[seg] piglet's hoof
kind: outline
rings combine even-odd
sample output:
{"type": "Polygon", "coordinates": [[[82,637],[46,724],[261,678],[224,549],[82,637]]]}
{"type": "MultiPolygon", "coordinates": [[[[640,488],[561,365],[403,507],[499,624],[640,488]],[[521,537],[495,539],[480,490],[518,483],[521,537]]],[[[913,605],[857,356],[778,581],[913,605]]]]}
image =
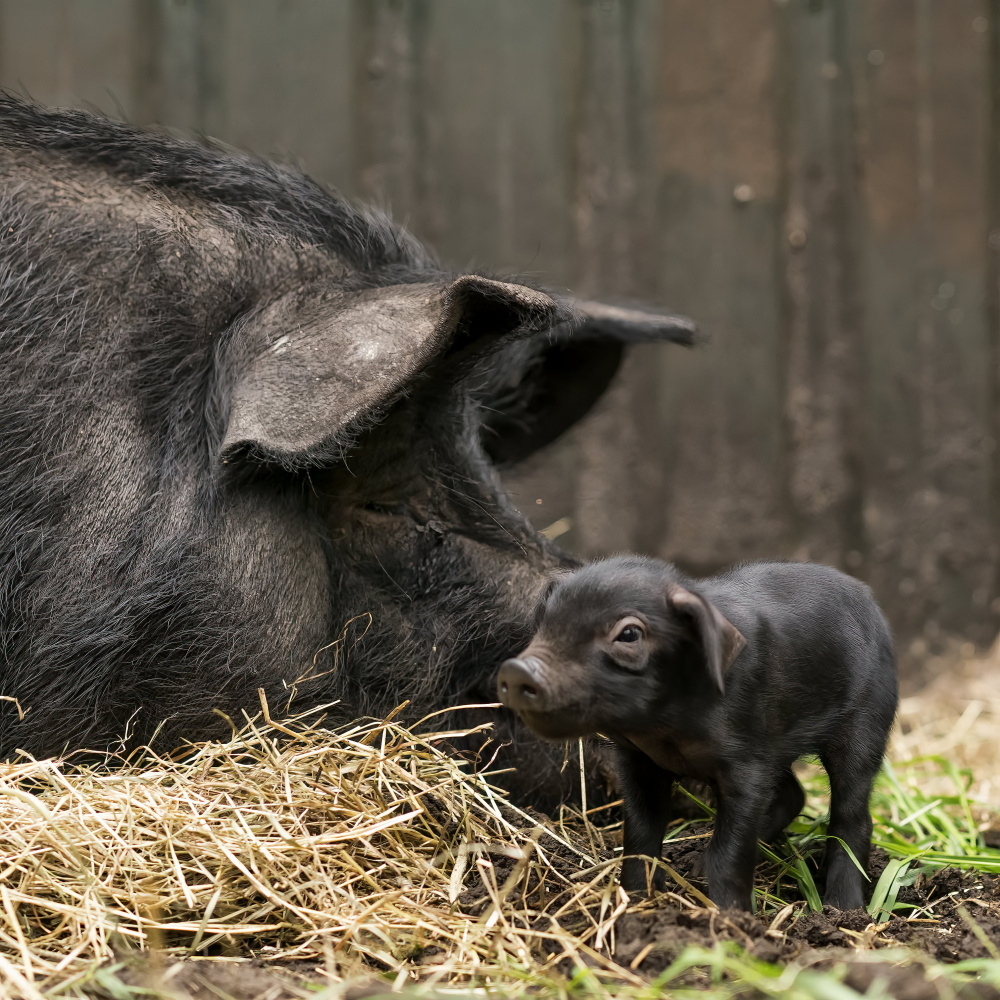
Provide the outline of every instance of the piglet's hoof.
{"type": "MultiPolygon", "coordinates": [[[[828,901],[824,901],[822,908],[823,915],[832,916],[838,916],[849,913],[866,913],[862,904],[852,906],[848,905],[841,906],[834,902],[828,901]]],[[[866,922],[870,922],[870,917],[866,922]]]]}
{"type": "Polygon", "coordinates": [[[641,897],[645,895],[653,895],[664,890],[666,881],[665,873],[661,867],[657,866],[651,871],[652,863],[636,858],[627,858],[623,863],[619,881],[621,888],[631,897],[641,897]]]}

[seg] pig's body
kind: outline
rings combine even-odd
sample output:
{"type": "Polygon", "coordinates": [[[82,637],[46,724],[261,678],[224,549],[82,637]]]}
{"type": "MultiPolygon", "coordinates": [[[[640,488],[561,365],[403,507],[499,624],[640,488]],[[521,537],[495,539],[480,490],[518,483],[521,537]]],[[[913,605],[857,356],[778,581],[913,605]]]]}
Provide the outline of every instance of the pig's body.
{"type": "MultiPolygon", "coordinates": [[[[557,587],[550,597],[539,632],[526,651],[501,669],[501,695],[539,734],[565,736],[601,731],[615,741],[626,816],[624,854],[659,856],[674,777],[689,776],[711,781],[719,795],[716,828],[705,862],[711,897],[721,905],[749,908],[757,840],[776,837],[800,811],[804,797],[790,767],[802,755],[819,754],[831,780],[831,838],[838,837],[866,864],[872,828],[867,803],[896,710],[897,690],[891,635],[868,587],[832,569],[808,564],[755,562],[706,580],[692,580],[663,562],[620,557],[583,568],[557,587]],[[615,639],[633,618],[638,638],[615,639]],[[575,721],[567,730],[559,725],[562,719],[575,721]]],[[[837,840],[828,841],[826,901],[843,909],[863,904],[863,877],[837,840]]],[[[630,890],[646,885],[644,862],[626,860],[621,881],[630,890]]]]}
{"type": "Polygon", "coordinates": [[[832,754],[839,733],[855,725],[859,717],[871,722],[879,760],[884,746],[884,735],[894,716],[896,692],[892,645],[888,628],[867,586],[831,568],[812,564],[763,562],[741,566],[716,577],[698,581],[677,575],[677,582],[704,595],[743,636],[747,645],[725,673],[725,694],[692,714],[692,704],[665,706],[665,721],[679,730],[689,727],[706,735],[722,760],[766,759],[768,768],[786,767],[803,754],[832,754]]]}
{"type": "MultiPolygon", "coordinates": [[[[545,579],[573,562],[534,530],[503,494],[494,463],[516,461],[553,438],[589,407],[611,378],[625,340],[691,339],[687,321],[561,300],[524,286],[441,271],[421,244],[383,217],[354,207],[294,170],[208,144],[187,142],[79,112],[49,111],[0,95],[0,696],[0,760],[21,748],[37,756],[158,742],[161,747],[229,731],[215,708],[237,720],[259,711],[262,688],[274,713],[338,700],[335,717],[385,713],[409,698],[409,718],[465,702],[490,700],[494,661],[524,644],[545,579]],[[573,370],[575,395],[563,393],[566,370],[573,370]]],[[[521,794],[549,805],[562,794],[557,764],[546,768],[544,750],[505,713],[496,719],[522,769],[521,794]]]]}

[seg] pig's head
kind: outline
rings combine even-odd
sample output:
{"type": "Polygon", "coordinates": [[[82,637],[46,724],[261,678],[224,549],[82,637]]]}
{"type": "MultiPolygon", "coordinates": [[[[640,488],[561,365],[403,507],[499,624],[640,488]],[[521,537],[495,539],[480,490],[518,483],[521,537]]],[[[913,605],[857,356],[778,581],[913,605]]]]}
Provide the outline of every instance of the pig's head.
{"type": "Polygon", "coordinates": [[[493,665],[528,641],[540,591],[573,561],[534,531],[503,494],[496,470],[547,444],[587,410],[612,377],[625,342],[692,339],[687,320],[559,299],[526,286],[441,272],[417,241],[376,213],[356,209],[296,171],[204,143],[190,143],[73,111],[49,111],[0,95],[6,239],[0,245],[3,334],[0,442],[5,448],[2,539],[15,558],[0,561],[0,691],[34,710],[10,726],[11,701],[0,704],[0,756],[22,746],[37,754],[203,737],[222,725],[212,708],[238,720],[265,696],[274,711],[340,700],[333,721],[385,714],[409,698],[407,721],[465,701],[492,701],[493,665]]]}
{"type": "MultiPolygon", "coordinates": [[[[576,566],[575,561],[538,533],[504,495],[497,468],[518,462],[555,438],[591,407],[612,377],[626,342],[665,339],[690,342],[694,328],[686,319],[557,298],[527,287],[469,275],[350,290],[319,287],[296,290],[249,319],[238,333],[229,411],[220,447],[221,459],[257,477],[297,478],[326,539],[329,598],[328,647],[317,662],[318,696],[340,698],[350,711],[382,715],[409,698],[409,719],[449,706],[492,701],[495,663],[524,645],[533,630],[542,593],[552,578],[576,566]]],[[[525,739],[501,720],[500,739],[517,744],[525,739]]],[[[505,761],[516,764],[517,746],[505,761]]]]}
{"type": "Polygon", "coordinates": [[[496,681],[499,698],[539,735],[557,740],[597,733],[632,733],[653,730],[664,720],[664,706],[693,697],[709,702],[725,692],[725,672],[745,644],[741,634],[697,588],[683,585],[670,565],[639,557],[617,557],[585,566],[555,585],[547,598],[539,629],[525,650],[502,664],[496,681]]]}

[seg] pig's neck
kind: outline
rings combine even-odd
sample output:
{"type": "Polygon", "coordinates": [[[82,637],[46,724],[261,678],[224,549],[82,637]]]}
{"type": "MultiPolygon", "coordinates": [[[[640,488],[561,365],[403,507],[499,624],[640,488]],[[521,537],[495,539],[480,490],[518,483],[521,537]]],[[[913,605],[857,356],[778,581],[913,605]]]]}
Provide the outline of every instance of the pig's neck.
{"type": "Polygon", "coordinates": [[[682,776],[713,780],[719,771],[720,760],[706,737],[700,734],[681,732],[672,728],[645,730],[641,732],[616,734],[611,737],[615,741],[639,750],[661,768],[682,776]]]}

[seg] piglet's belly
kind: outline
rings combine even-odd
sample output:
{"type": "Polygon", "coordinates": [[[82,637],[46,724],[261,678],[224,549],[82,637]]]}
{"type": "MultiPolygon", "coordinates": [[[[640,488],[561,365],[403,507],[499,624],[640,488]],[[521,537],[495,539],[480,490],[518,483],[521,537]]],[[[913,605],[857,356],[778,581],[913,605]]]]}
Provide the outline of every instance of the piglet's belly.
{"type": "Polygon", "coordinates": [[[626,741],[650,758],[660,768],[680,775],[708,780],[713,779],[718,772],[720,760],[707,743],[694,740],[679,740],[675,737],[656,733],[629,734],[623,734],[626,741]]]}

